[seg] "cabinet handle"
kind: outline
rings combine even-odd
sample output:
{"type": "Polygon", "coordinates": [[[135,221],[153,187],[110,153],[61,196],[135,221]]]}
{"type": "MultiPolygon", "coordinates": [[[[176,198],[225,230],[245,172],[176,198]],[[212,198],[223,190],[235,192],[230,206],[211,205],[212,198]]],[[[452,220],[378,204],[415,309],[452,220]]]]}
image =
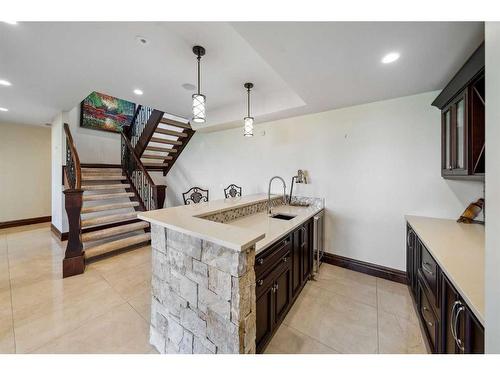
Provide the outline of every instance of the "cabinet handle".
{"type": "Polygon", "coordinates": [[[275,291],[274,289],[275,292],[278,291],[279,287],[278,283],[275,283],[275,291]]]}
{"type": "Polygon", "coordinates": [[[407,246],[410,247],[411,247],[410,243],[410,239],[413,234],[414,234],[412,230],[411,230],[409,231],[408,232],[407,239],[406,243],[407,241],[407,246]]]}
{"type": "Polygon", "coordinates": [[[285,264],[288,260],[288,257],[283,257],[283,261],[285,264]]]}
{"type": "Polygon", "coordinates": [[[427,321],[427,324],[430,326],[428,327],[433,327],[433,323],[429,321],[427,321]]]}
{"type": "Polygon", "coordinates": [[[457,310],[455,318],[454,330],[455,332],[455,340],[458,347],[462,352],[465,350],[462,340],[457,336],[457,332],[458,320],[461,312],[465,310],[465,308],[460,302],[460,305],[457,310]]]}
{"type": "Polygon", "coordinates": [[[263,284],[263,280],[261,279],[259,280],[258,280],[257,284],[258,286],[262,286],[263,284]]]}
{"type": "Polygon", "coordinates": [[[426,262],[425,261],[422,265],[422,269],[431,276],[435,275],[434,274],[433,271],[429,268],[428,267],[430,264],[426,262]]]}
{"type": "Polygon", "coordinates": [[[258,266],[259,265],[262,265],[264,263],[264,259],[263,258],[259,258],[257,261],[258,266]]]}

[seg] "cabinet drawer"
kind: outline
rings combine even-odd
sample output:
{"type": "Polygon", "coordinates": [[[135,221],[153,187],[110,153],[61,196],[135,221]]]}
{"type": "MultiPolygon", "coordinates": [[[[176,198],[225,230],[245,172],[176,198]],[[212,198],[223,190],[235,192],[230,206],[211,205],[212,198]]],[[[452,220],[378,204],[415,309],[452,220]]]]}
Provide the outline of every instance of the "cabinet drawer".
{"type": "Polygon", "coordinates": [[[274,263],[274,267],[267,270],[267,273],[256,276],[256,297],[260,296],[274,281],[278,273],[282,272],[283,269],[290,267],[290,252],[286,252],[285,254],[282,254],[281,258],[277,259],[274,263]]]}
{"type": "Polygon", "coordinates": [[[424,288],[420,282],[419,287],[420,310],[419,312],[426,330],[433,352],[435,352],[437,347],[438,327],[439,322],[424,291],[424,288]]]}
{"type": "Polygon", "coordinates": [[[291,239],[291,235],[288,235],[269,248],[265,250],[257,256],[255,263],[255,269],[256,277],[258,278],[279,263],[287,252],[290,252],[292,243],[291,239]]]}
{"type": "Polygon", "coordinates": [[[425,246],[421,245],[421,257],[419,267],[420,272],[426,283],[428,287],[431,294],[433,294],[429,297],[433,300],[431,301],[436,303],[437,299],[438,273],[438,268],[437,264],[425,246]]]}

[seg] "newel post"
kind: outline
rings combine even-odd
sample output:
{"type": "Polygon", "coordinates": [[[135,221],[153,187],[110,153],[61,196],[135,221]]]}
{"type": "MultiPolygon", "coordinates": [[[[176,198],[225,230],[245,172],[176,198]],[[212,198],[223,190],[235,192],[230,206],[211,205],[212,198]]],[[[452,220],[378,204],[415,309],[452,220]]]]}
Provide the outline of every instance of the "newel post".
{"type": "Polygon", "coordinates": [[[66,246],[65,257],[63,261],[63,278],[83,273],[85,268],[84,255],[83,247],[80,234],[81,232],[81,214],[83,190],[79,189],[68,189],[64,191],[65,197],[65,209],[67,214],[69,227],[67,247],[66,246]]]}
{"type": "Polygon", "coordinates": [[[161,209],[163,208],[166,194],[166,185],[154,185],[153,188],[153,197],[155,204],[156,209],[161,209]]]}

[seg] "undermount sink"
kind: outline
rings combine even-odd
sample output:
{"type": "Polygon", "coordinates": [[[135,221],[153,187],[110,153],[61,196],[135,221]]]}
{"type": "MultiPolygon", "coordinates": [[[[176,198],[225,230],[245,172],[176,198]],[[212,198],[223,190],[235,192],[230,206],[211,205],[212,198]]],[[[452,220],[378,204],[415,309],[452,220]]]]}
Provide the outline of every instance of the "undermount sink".
{"type": "Polygon", "coordinates": [[[297,216],[292,215],[282,214],[273,214],[271,217],[271,218],[283,220],[290,220],[296,217],[297,216]]]}

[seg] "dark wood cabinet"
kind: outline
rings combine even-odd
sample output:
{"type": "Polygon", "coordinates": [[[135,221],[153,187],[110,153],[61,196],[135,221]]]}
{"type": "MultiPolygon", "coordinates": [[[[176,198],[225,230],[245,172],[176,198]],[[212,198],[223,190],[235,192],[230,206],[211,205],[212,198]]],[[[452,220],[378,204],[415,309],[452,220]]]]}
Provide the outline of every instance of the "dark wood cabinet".
{"type": "Polygon", "coordinates": [[[290,309],[294,301],[309,278],[312,270],[313,254],[312,234],[313,226],[312,220],[308,220],[292,232],[274,243],[257,255],[255,264],[256,282],[256,323],[257,327],[256,338],[256,348],[258,353],[263,351],[290,309]]]}
{"type": "Polygon", "coordinates": [[[460,294],[456,290],[411,226],[407,223],[407,272],[408,284],[428,346],[432,353],[484,353],[484,329],[460,294]]]}
{"type": "Polygon", "coordinates": [[[443,274],[442,281],[443,299],[442,303],[443,309],[442,319],[443,323],[442,332],[442,353],[453,354],[479,354],[484,353],[484,330],[460,295],[446,277],[443,274]]]}
{"type": "Polygon", "coordinates": [[[484,44],[478,48],[452,80],[439,95],[432,104],[441,110],[442,157],[441,162],[441,173],[444,178],[469,179],[484,179],[485,165],[485,79],[484,44]]]}

